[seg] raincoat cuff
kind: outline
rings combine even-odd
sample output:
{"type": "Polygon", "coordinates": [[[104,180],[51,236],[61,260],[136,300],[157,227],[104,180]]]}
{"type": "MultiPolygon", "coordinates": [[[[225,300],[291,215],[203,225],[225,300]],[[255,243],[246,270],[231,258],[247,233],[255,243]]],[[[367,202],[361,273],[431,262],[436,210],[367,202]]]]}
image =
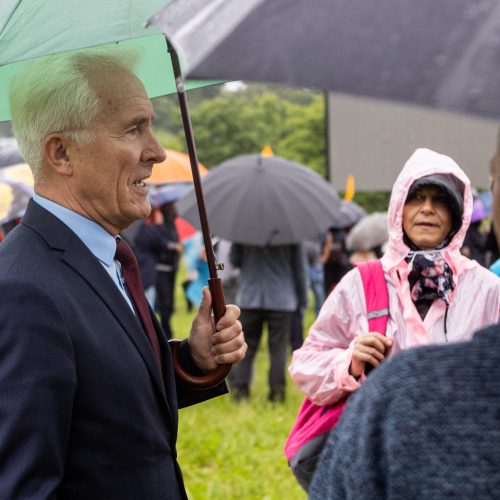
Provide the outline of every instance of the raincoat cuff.
{"type": "Polygon", "coordinates": [[[354,350],[355,338],[346,350],[337,357],[334,362],[334,375],[336,387],[341,390],[349,392],[352,392],[358,389],[366,377],[364,372],[358,380],[348,372],[354,350]]]}

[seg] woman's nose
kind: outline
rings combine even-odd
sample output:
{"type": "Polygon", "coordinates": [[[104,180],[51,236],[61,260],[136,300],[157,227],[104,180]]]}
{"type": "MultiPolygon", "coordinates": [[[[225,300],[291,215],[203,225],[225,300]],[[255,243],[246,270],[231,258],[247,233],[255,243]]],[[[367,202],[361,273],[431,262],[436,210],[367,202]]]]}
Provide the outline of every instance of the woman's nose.
{"type": "Polygon", "coordinates": [[[421,209],[426,212],[430,212],[434,211],[434,205],[433,201],[431,197],[426,197],[423,202],[422,208],[421,209]]]}

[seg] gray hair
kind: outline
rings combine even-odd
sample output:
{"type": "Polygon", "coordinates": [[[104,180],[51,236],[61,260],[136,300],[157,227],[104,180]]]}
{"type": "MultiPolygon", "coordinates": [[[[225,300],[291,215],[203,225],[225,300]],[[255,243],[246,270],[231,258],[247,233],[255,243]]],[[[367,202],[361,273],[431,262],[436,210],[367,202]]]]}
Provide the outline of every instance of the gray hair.
{"type": "Polygon", "coordinates": [[[45,138],[50,134],[56,132],[64,132],[73,140],[80,143],[86,143],[94,138],[92,127],[102,110],[102,104],[97,94],[89,83],[91,77],[115,68],[120,68],[132,72],[138,60],[138,54],[130,49],[113,46],[112,47],[96,48],[47,56],[24,64],[11,82],[9,99],[13,130],[24,158],[30,166],[36,181],[43,180],[42,163],[42,149],[45,138]]]}

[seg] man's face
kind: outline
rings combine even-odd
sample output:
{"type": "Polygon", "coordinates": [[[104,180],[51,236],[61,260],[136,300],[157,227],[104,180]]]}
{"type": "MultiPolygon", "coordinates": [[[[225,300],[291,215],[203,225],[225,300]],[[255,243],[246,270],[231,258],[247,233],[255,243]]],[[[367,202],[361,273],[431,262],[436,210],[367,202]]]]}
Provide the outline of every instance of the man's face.
{"type": "Polygon", "coordinates": [[[500,246],[500,148],[497,148],[497,150],[491,161],[490,168],[491,168],[492,190],[493,200],[492,204],[493,212],[492,214],[493,218],[493,224],[495,232],[499,246],[500,246]]]}
{"type": "Polygon", "coordinates": [[[98,78],[91,79],[90,83],[99,96],[103,104],[103,112],[98,118],[94,127],[95,139],[86,144],[71,144],[67,151],[73,168],[73,175],[67,180],[73,202],[73,209],[98,223],[112,234],[118,234],[134,221],[146,217],[151,209],[147,196],[148,189],[143,181],[151,175],[153,164],[161,162],[166,158],[165,150],[158,143],[152,132],[152,122],[153,116],[152,105],[141,82],[131,73],[121,70],[116,70],[98,78]]]}

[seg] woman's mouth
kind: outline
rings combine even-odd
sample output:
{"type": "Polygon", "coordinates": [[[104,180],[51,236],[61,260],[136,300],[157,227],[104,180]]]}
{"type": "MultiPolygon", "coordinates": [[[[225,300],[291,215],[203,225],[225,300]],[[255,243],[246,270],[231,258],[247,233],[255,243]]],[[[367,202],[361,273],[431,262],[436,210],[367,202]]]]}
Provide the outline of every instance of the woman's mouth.
{"type": "Polygon", "coordinates": [[[437,227],[437,225],[433,223],[427,222],[420,222],[416,224],[417,226],[430,227],[437,227]]]}

